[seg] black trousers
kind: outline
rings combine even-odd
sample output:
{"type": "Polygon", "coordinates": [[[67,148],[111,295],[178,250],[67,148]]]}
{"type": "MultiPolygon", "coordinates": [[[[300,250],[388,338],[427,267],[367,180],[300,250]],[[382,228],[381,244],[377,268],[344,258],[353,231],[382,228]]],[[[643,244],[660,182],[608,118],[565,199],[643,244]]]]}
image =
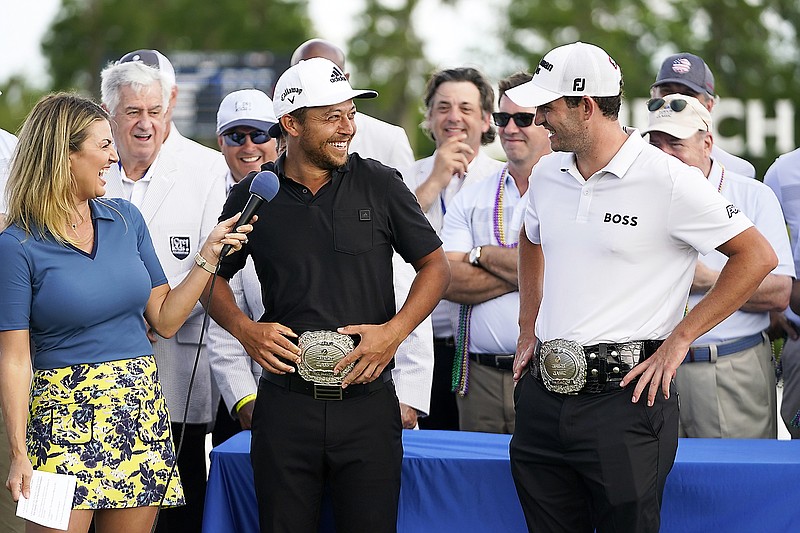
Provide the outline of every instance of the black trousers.
{"type": "Polygon", "coordinates": [[[387,381],[383,387],[364,395],[342,400],[321,401],[261,379],[253,417],[251,455],[259,513],[261,533],[317,533],[324,484],[329,483],[337,532],[352,533],[394,533],[396,529],[402,461],[402,426],[393,382],[387,381]]]}
{"type": "Polygon", "coordinates": [[[678,399],[673,387],[668,401],[659,392],[653,407],[646,407],[646,395],[636,404],[631,402],[632,388],[600,394],[563,395],[550,392],[528,372],[515,388],[516,428],[510,447],[512,473],[529,530],[538,532],[591,533],[646,533],[659,531],[661,502],[666,478],[674,462],[678,438],[678,399]]]}
{"type": "Polygon", "coordinates": [[[241,431],[241,426],[238,420],[232,418],[225,404],[224,400],[220,399],[214,426],[212,433],[212,444],[215,448],[233,436],[241,431]]]}
{"type": "MultiPolygon", "coordinates": [[[[186,501],[186,506],[162,509],[159,513],[157,533],[200,533],[202,529],[202,522],[206,487],[207,481],[205,451],[206,424],[186,424],[186,434],[180,454],[177,462],[186,501]]],[[[181,434],[181,424],[172,422],[171,426],[174,445],[177,452],[181,434]]]]}
{"type": "Polygon", "coordinates": [[[429,415],[419,419],[419,425],[421,429],[436,429],[456,431],[460,429],[458,410],[455,395],[452,391],[452,371],[455,352],[455,346],[452,338],[444,339],[434,338],[434,367],[429,415]]]}

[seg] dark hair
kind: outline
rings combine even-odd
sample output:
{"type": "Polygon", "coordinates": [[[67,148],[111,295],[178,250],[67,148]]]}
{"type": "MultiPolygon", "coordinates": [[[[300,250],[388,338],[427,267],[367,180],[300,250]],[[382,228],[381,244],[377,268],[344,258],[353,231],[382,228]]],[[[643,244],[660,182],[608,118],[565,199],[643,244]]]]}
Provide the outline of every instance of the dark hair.
{"type": "MultiPolygon", "coordinates": [[[[295,110],[289,113],[287,113],[300,123],[302,126],[305,122],[308,109],[307,107],[303,107],[295,110]]],[[[285,137],[287,133],[283,125],[279,119],[278,124],[280,128],[281,135],[285,137]]]]}
{"type": "MultiPolygon", "coordinates": [[[[467,67],[462,68],[448,69],[442,70],[434,73],[428,81],[426,87],[424,101],[426,110],[430,111],[431,102],[436,91],[440,85],[446,82],[469,82],[476,86],[479,91],[480,97],[480,104],[483,114],[490,115],[494,109],[494,91],[491,85],[481,72],[473,68],[467,67]]],[[[487,145],[494,141],[497,133],[491,123],[489,129],[481,134],[481,145],[487,145]]],[[[423,125],[429,135],[428,127],[423,125]]]]}
{"type": "MultiPolygon", "coordinates": [[[[597,104],[602,113],[603,116],[612,119],[617,119],[619,114],[623,95],[622,88],[619,95],[608,97],[594,97],[590,96],[597,104]]],[[[570,108],[574,108],[578,106],[583,97],[579,96],[564,96],[565,104],[570,108]]]]}
{"type": "Polygon", "coordinates": [[[498,105],[506,91],[512,88],[526,83],[532,79],[532,75],[526,72],[518,71],[499,81],[498,86],[498,105]]]}

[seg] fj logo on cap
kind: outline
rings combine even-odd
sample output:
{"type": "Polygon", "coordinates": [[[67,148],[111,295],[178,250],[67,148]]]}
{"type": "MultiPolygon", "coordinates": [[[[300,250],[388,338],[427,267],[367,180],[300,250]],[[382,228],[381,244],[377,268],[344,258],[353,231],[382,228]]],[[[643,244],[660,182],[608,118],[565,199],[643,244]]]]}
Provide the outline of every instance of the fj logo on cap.
{"type": "Polygon", "coordinates": [[[300,94],[303,92],[303,88],[292,87],[287,87],[281,95],[280,98],[281,101],[284,101],[288,99],[290,103],[294,103],[295,96],[300,94]],[[294,96],[288,97],[294,93],[294,96]]]}
{"type": "Polygon", "coordinates": [[[190,254],[190,237],[186,236],[170,236],[169,238],[171,254],[179,260],[185,259],[190,254]]]}
{"type": "Polygon", "coordinates": [[[330,82],[333,83],[345,81],[346,82],[347,80],[343,73],[339,69],[338,67],[334,66],[330,79],[330,82]]]}
{"type": "Polygon", "coordinates": [[[234,110],[237,112],[245,111],[249,111],[253,108],[251,102],[247,101],[242,101],[244,102],[235,102],[234,106],[234,110]]]}
{"type": "Polygon", "coordinates": [[[585,88],[585,78],[575,78],[573,82],[573,91],[583,91],[585,88]]]}

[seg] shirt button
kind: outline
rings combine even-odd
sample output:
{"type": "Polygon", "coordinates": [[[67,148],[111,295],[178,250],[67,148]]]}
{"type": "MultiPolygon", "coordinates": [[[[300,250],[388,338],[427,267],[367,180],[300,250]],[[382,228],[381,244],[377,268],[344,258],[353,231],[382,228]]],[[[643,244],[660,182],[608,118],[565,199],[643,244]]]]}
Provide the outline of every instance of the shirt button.
{"type": "Polygon", "coordinates": [[[303,189],[303,193],[306,194],[308,193],[308,189],[303,189]]]}
{"type": "Polygon", "coordinates": [[[590,191],[591,190],[587,189],[585,191],[584,189],[584,193],[583,191],[584,196],[588,196],[590,195],[590,191]]]}

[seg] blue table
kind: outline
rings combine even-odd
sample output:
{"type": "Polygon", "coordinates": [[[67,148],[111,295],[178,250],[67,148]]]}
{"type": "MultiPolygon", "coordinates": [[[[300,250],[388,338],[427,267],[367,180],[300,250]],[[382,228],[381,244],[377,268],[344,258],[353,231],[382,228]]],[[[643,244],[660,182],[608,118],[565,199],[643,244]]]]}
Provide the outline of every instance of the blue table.
{"type": "MultiPolygon", "coordinates": [[[[662,512],[662,533],[720,532],[731,533],[768,533],[800,531],[800,441],[681,439],[675,465],[667,481],[662,512]]],[[[508,450],[509,436],[477,433],[434,431],[403,431],[404,455],[398,526],[399,533],[458,532],[525,532],[526,527],[510,473],[508,450]]],[[[204,533],[258,533],[257,512],[249,455],[250,433],[242,432],[212,451],[204,518],[204,533]]],[[[323,512],[321,531],[335,531],[329,523],[330,515],[323,512]]]]}

